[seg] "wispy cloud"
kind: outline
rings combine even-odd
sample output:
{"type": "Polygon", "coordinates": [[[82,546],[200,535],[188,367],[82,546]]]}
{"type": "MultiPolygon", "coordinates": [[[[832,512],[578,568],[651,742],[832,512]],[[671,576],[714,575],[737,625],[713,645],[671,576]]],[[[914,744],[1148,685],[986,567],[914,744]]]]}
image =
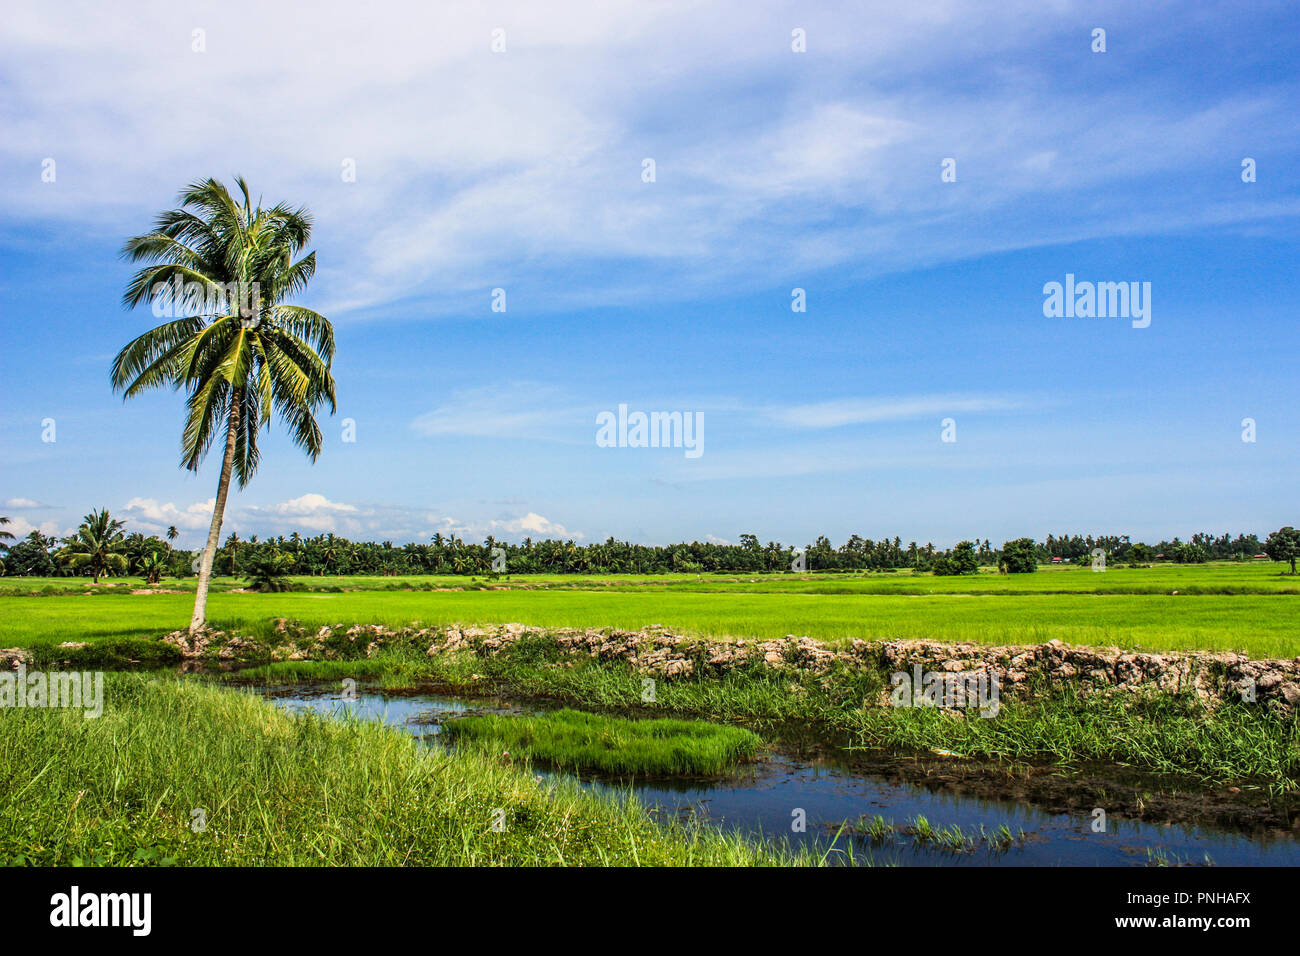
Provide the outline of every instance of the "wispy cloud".
{"type": "MultiPolygon", "coordinates": [[[[1298,83],[1282,75],[1247,94],[1226,88],[1191,106],[1171,94],[1167,77],[1127,74],[1122,93],[1082,81],[1116,59],[1087,60],[1085,21],[1123,21],[1127,45],[1155,42],[1170,13],[1164,5],[1009,2],[990,10],[940,2],[904,9],[841,4],[796,14],[778,5],[619,4],[503,2],[486,8],[408,3],[392,18],[359,27],[350,0],[323,0],[308,32],[287,8],[236,2],[178,17],[167,3],[129,19],[97,7],[15,9],[0,43],[12,131],[0,146],[0,197],[19,220],[111,220],[115,234],[131,214],[145,219],[196,173],[244,172],[266,195],[306,200],[319,217],[323,264],[317,291],[334,310],[358,310],[419,297],[421,316],[476,309],[492,286],[528,287],[528,308],[553,311],[581,303],[680,298],[762,276],[775,283],[844,264],[875,274],[1001,250],[1212,221],[1225,214],[1207,175],[1201,202],[1189,203],[1186,189],[1152,190],[1154,178],[1220,162],[1218,144],[1253,141],[1264,128],[1274,149],[1292,148],[1300,137],[1288,116],[1298,83]],[[791,24],[807,28],[808,53],[790,52],[791,24]],[[59,163],[56,184],[40,181],[42,152],[59,163]],[[940,184],[939,162],[957,158],[958,183],[940,184]],[[494,55],[488,44],[493,28],[505,29],[506,52],[494,55]],[[1070,81],[1052,65],[1081,56],[1070,81]],[[206,53],[191,50],[193,28],[205,29],[206,53]],[[641,162],[655,159],[656,181],[642,182],[641,162]],[[356,163],[356,182],[341,180],[343,160],[356,163]],[[1035,215],[1046,197],[1055,197],[1052,216],[1035,215]],[[700,89],[713,90],[708,110],[700,110],[700,89]],[[641,273],[605,267],[636,263],[641,273]]],[[[1229,215],[1245,223],[1295,213],[1287,197],[1235,205],[1229,215]]]]}
{"type": "Polygon", "coordinates": [[[4,507],[8,508],[37,509],[47,507],[32,499],[21,497],[13,497],[4,500],[4,507]]]}
{"type": "Polygon", "coordinates": [[[481,437],[526,438],[558,440],[589,417],[585,408],[574,403],[568,393],[558,387],[528,382],[514,382],[458,391],[445,403],[416,417],[410,424],[415,431],[426,436],[457,435],[481,437]]]}
{"type": "Polygon", "coordinates": [[[847,425],[907,420],[930,416],[1015,410],[1023,406],[1023,401],[1004,396],[921,395],[906,397],[841,399],[766,410],[773,422],[794,428],[817,429],[835,428],[847,425]]]}
{"type": "Polygon", "coordinates": [[[533,511],[493,518],[478,516],[467,520],[414,507],[383,504],[351,503],[333,500],[320,493],[311,492],[292,499],[268,505],[251,505],[238,508],[232,517],[235,525],[245,532],[271,535],[294,532],[334,533],[353,538],[426,542],[436,533],[477,541],[490,534],[502,539],[517,539],[526,536],[582,539],[584,535],[533,511]]]}

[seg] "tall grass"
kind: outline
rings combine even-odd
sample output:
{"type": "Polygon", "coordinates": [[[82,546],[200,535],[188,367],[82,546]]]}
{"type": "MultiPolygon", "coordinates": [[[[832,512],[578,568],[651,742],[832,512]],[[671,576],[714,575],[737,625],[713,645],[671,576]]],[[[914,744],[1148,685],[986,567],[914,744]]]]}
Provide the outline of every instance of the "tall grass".
{"type": "Polygon", "coordinates": [[[472,716],[444,722],[442,733],[451,741],[472,743],[495,752],[507,751],[513,756],[530,758],[559,769],[591,770],[620,775],[715,775],[755,753],[762,742],[758,735],[746,729],[702,722],[667,719],[629,720],[565,709],[534,717],[472,716]]]}
{"type": "Polygon", "coordinates": [[[1139,696],[1093,694],[1085,697],[1070,687],[1059,687],[1049,697],[1030,703],[1004,702],[996,718],[984,719],[973,715],[959,718],[931,708],[860,709],[846,713],[842,723],[865,748],[944,749],[962,756],[996,760],[1050,760],[1067,766],[1094,761],[1125,765],[1156,772],[1194,774],[1207,782],[1228,783],[1250,780],[1266,781],[1282,791],[1300,787],[1300,722],[1242,703],[1226,703],[1212,711],[1190,694],[1139,696]]]}
{"type": "Polygon", "coordinates": [[[634,801],[587,793],[569,781],[543,781],[477,752],[452,753],[423,748],[409,735],[381,724],[287,713],[252,695],[181,680],[111,674],[105,684],[106,711],[98,720],[67,710],[9,710],[0,716],[0,862],[44,865],[170,863],[194,865],[735,865],[815,863],[817,858],[717,831],[656,823],[634,801]]]}

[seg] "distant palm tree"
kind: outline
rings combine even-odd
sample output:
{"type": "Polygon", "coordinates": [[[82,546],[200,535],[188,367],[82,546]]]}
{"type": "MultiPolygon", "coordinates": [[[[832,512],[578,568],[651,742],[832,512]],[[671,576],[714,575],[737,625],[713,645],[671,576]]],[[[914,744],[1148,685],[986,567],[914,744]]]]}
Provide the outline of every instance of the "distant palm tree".
{"type": "Polygon", "coordinates": [[[238,548],[240,541],[238,534],[233,531],[228,537],[225,546],[229,553],[229,561],[230,573],[233,578],[237,573],[237,567],[236,563],[238,548]]]}
{"type": "Polygon", "coordinates": [[[3,526],[11,524],[11,518],[4,516],[0,516],[0,549],[7,549],[8,545],[2,542],[14,540],[14,535],[7,530],[3,530],[3,526]]]}
{"type": "Polygon", "coordinates": [[[250,590],[262,592],[282,592],[292,590],[292,584],[288,579],[288,574],[293,561],[292,557],[276,551],[269,554],[259,555],[250,560],[247,565],[248,576],[250,580],[250,590]]]}
{"type": "Polygon", "coordinates": [[[139,563],[139,569],[147,584],[154,585],[158,583],[166,569],[166,561],[158,551],[151,551],[142,558],[139,563]]]}
{"type": "Polygon", "coordinates": [[[321,555],[324,566],[329,570],[333,570],[338,566],[339,559],[342,554],[342,548],[336,544],[334,533],[329,533],[327,541],[322,549],[321,555]]]}
{"type": "Polygon", "coordinates": [[[175,541],[179,534],[178,529],[174,526],[169,526],[166,532],[166,536],[169,543],[169,551],[170,549],[171,543],[175,541]]]}
{"type": "Polygon", "coordinates": [[[152,232],[126,241],[122,254],[131,261],[151,263],[136,273],[122,297],[128,309],[152,299],[179,310],[180,316],[138,337],[119,352],[112,366],[112,385],[128,398],[165,385],[188,393],[188,413],[182,437],[182,466],[195,472],[220,431],[225,430],[224,455],[207,542],[202,553],[190,631],[203,628],[210,578],[233,471],[241,487],[250,480],[259,463],[258,430],[269,425],[273,408],[290,430],[293,441],[315,461],[323,442],[314,414],[323,405],[336,409],[335,385],[331,372],[334,342],[331,323],[314,311],[284,302],[304,289],[316,270],[315,253],[294,259],[310,240],[311,220],[307,211],[280,204],[268,209],[252,203],[246,182],[235,179],[243,200],[237,202],[225,185],[213,179],[193,183],[179,194],[180,208],[161,213],[152,232]],[[207,296],[211,309],[196,300],[207,296]]]}
{"type": "Polygon", "coordinates": [[[124,573],[127,569],[127,559],[124,553],[125,549],[124,522],[112,519],[106,508],[86,515],[74,536],[65,540],[65,545],[58,553],[59,560],[75,569],[89,566],[96,585],[102,575],[112,572],[124,573]]]}

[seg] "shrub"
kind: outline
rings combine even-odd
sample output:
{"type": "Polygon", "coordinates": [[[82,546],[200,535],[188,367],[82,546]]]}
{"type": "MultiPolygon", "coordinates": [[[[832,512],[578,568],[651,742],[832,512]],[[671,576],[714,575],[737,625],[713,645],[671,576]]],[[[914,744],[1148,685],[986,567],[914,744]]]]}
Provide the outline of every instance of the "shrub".
{"type": "Polygon", "coordinates": [[[1029,573],[1037,571],[1037,546],[1033,539],[1025,537],[1004,542],[999,566],[1009,573],[1029,573]]]}

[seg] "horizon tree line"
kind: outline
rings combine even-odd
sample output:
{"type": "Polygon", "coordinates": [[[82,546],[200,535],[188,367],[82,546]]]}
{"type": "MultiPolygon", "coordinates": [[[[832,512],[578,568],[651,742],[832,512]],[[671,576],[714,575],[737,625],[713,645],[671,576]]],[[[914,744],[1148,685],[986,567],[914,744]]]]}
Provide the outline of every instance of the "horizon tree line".
{"type": "MultiPolygon", "coordinates": [[[[972,573],[985,566],[1020,574],[1053,561],[1087,566],[1100,548],[1110,564],[1142,566],[1158,562],[1192,564],[1215,560],[1249,561],[1260,555],[1291,564],[1300,556],[1300,532],[1285,526],[1261,542],[1256,534],[1194,534],[1186,542],[1177,537],[1150,545],[1114,535],[1048,535],[1043,541],[1019,537],[994,548],[990,539],[960,542],[947,550],[896,537],[874,540],[854,534],[836,548],[825,535],[800,548],[770,540],[764,545],[755,534],[740,534],[738,543],[698,542],[648,546],[614,539],[580,545],[573,540],[523,538],[518,544],[488,536],[480,543],[436,532],[428,542],[355,541],[329,532],[307,537],[297,532],[266,539],[232,533],[213,551],[209,573],[232,577],[262,575],[263,579],[286,574],[317,576],[443,574],[449,575],[550,574],[766,573],[791,572],[796,562],[811,573],[913,570],[941,574],[972,573]]],[[[18,543],[4,527],[10,519],[0,516],[0,574],[34,576],[118,576],[134,573],[155,584],[163,577],[193,576],[203,552],[174,547],[178,529],[169,526],[164,537],[129,531],[104,508],[86,515],[76,532],[65,539],[32,531],[18,543]]]]}

